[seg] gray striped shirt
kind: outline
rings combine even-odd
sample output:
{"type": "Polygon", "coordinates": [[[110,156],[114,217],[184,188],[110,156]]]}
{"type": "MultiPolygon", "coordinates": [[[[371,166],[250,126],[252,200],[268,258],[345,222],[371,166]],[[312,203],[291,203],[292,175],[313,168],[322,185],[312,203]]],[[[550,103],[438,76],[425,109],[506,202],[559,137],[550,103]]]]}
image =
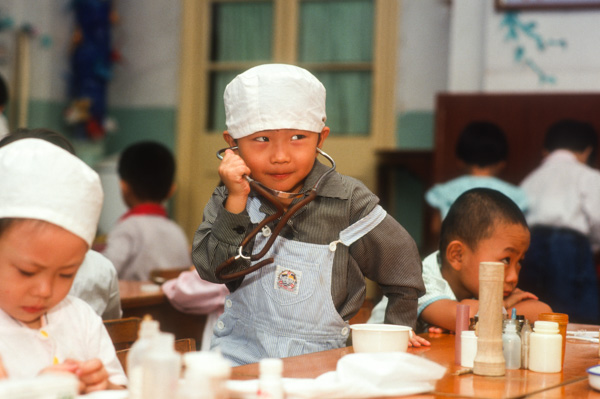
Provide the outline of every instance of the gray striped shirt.
{"type": "MultiPolygon", "coordinates": [[[[334,257],[331,288],[333,303],[343,320],[349,320],[361,308],[366,292],[364,276],[378,283],[389,300],[384,322],[415,327],[417,318],[417,300],[425,291],[422,275],[422,265],[415,242],[403,227],[388,214],[377,227],[348,248],[339,244],[334,257]]],[[[333,172],[320,183],[317,198],[295,214],[280,233],[284,238],[317,244],[326,244],[338,240],[340,231],[370,213],[380,200],[358,180],[333,172]]],[[[225,186],[218,186],[213,194],[204,211],[203,221],[194,235],[192,258],[197,270],[203,279],[213,282],[223,283],[215,277],[214,270],[224,261],[237,254],[238,248],[244,238],[254,227],[246,211],[234,215],[223,208],[227,193],[225,186]]],[[[317,162],[305,182],[305,187],[311,187],[328,167],[317,162]]],[[[275,208],[264,199],[260,210],[267,215],[274,214],[275,208]]],[[[247,267],[249,263],[240,259],[229,272],[247,267]]],[[[242,279],[226,283],[232,292],[240,286],[242,279]]],[[[253,241],[245,249],[251,251],[253,241]]],[[[269,227],[274,230],[276,220],[269,227]]]]}

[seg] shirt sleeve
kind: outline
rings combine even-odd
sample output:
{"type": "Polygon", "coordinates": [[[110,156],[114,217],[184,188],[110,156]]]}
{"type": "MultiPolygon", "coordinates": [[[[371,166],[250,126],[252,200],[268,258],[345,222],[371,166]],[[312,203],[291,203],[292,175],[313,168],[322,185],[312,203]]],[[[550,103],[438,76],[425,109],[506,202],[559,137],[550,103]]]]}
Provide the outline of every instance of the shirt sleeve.
{"type": "MultiPolygon", "coordinates": [[[[218,187],[205,208],[202,222],[194,236],[192,252],[192,260],[201,278],[207,281],[215,283],[224,283],[225,281],[218,279],[215,274],[215,269],[222,263],[236,254],[247,232],[251,227],[250,217],[246,211],[239,214],[234,214],[227,211],[223,205],[226,198],[225,187],[218,187]]],[[[248,267],[250,261],[240,259],[227,272],[237,271],[248,267]]],[[[233,291],[241,285],[243,278],[227,282],[228,290],[233,291]]],[[[246,248],[251,251],[253,241],[246,248]]]]}
{"type": "MultiPolygon", "coordinates": [[[[417,247],[413,239],[403,227],[390,215],[386,215],[382,222],[357,242],[350,246],[350,254],[358,263],[364,275],[378,284],[389,301],[385,314],[384,323],[406,325],[416,329],[417,311],[417,299],[424,293],[425,289],[422,277],[422,265],[417,247]]],[[[358,198],[353,198],[353,202],[360,206],[363,201],[358,198]]],[[[377,201],[377,197],[367,190],[372,197],[371,201],[377,201]]]]}
{"type": "Polygon", "coordinates": [[[193,314],[208,314],[212,312],[223,308],[225,298],[229,292],[223,284],[217,284],[202,280],[196,271],[187,271],[181,273],[178,278],[167,281],[162,285],[162,289],[172,305],[181,312],[193,314]]]}
{"type": "Polygon", "coordinates": [[[105,310],[102,315],[103,320],[117,319],[121,318],[123,314],[121,304],[118,277],[115,269],[115,273],[111,273],[111,279],[109,287],[107,304],[105,310]]]}

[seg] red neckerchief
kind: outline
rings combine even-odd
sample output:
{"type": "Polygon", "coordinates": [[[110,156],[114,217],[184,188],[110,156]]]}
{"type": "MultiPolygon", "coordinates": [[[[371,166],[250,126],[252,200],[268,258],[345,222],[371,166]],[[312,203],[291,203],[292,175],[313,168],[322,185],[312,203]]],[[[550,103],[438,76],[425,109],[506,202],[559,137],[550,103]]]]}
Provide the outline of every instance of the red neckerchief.
{"type": "Polygon", "coordinates": [[[157,216],[168,217],[168,215],[165,208],[161,205],[153,203],[143,203],[132,208],[127,212],[120,218],[121,221],[131,216],[138,215],[153,215],[157,216]]]}

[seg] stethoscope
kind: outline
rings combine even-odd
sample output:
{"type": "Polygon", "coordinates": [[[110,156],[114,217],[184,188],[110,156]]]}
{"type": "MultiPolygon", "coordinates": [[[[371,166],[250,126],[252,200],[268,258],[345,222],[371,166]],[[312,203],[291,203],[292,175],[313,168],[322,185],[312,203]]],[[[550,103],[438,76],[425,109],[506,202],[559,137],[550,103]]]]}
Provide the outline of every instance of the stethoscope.
{"type": "MultiPolygon", "coordinates": [[[[245,260],[256,261],[264,257],[287,222],[296,212],[316,198],[318,186],[325,177],[335,170],[336,166],[335,162],[332,157],[317,147],[317,152],[327,159],[331,163],[332,167],[322,174],[312,188],[302,190],[297,193],[288,192],[276,190],[270,188],[246,175],[243,176],[249,183],[251,188],[260,194],[276,207],[276,212],[262,221],[249,233],[246,236],[238,249],[237,255],[231,257],[219,265],[215,270],[216,277],[222,280],[230,280],[237,279],[259,269],[268,264],[273,263],[274,258],[268,258],[261,261],[250,267],[240,271],[225,274],[224,269],[235,263],[240,258],[245,260]],[[280,217],[282,218],[275,227],[261,251],[256,254],[244,255],[243,249],[268,223],[280,217]],[[305,197],[286,211],[278,198],[287,199],[298,198],[305,197]]],[[[222,160],[224,152],[229,149],[234,151],[239,148],[236,146],[220,149],[216,154],[218,159],[222,160]]]]}

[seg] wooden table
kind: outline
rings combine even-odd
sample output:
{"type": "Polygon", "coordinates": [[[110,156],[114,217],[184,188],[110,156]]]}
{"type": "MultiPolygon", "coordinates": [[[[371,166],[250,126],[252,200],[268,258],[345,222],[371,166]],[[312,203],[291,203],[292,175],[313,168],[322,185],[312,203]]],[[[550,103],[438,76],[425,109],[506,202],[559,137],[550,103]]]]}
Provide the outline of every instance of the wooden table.
{"type": "MultiPolygon", "coordinates": [[[[539,399],[568,397],[600,399],[600,393],[593,390],[588,383],[586,369],[600,363],[598,352],[598,344],[581,341],[567,340],[565,361],[563,373],[538,373],[527,370],[507,370],[504,377],[487,377],[470,374],[455,375],[456,371],[464,369],[454,364],[454,335],[446,334],[423,334],[431,343],[431,347],[409,348],[410,353],[421,356],[447,367],[447,372],[437,383],[434,391],[430,393],[402,398],[443,398],[452,397],[475,398],[530,398],[539,399]]],[[[326,372],[335,370],[337,362],[344,355],[353,353],[352,347],[348,347],[284,359],[284,377],[305,378],[314,378],[326,372]]],[[[250,364],[233,368],[232,379],[258,379],[258,364],[250,364]]],[[[598,326],[588,326],[569,324],[569,330],[584,328],[598,330],[598,326]]]]}
{"type": "Polygon", "coordinates": [[[190,338],[195,338],[197,347],[200,345],[203,330],[206,320],[206,315],[194,315],[180,312],[172,306],[159,286],[151,282],[130,281],[120,280],[119,285],[123,317],[142,317],[147,314],[151,315],[154,319],[159,321],[161,330],[175,334],[175,339],[190,338]]]}

